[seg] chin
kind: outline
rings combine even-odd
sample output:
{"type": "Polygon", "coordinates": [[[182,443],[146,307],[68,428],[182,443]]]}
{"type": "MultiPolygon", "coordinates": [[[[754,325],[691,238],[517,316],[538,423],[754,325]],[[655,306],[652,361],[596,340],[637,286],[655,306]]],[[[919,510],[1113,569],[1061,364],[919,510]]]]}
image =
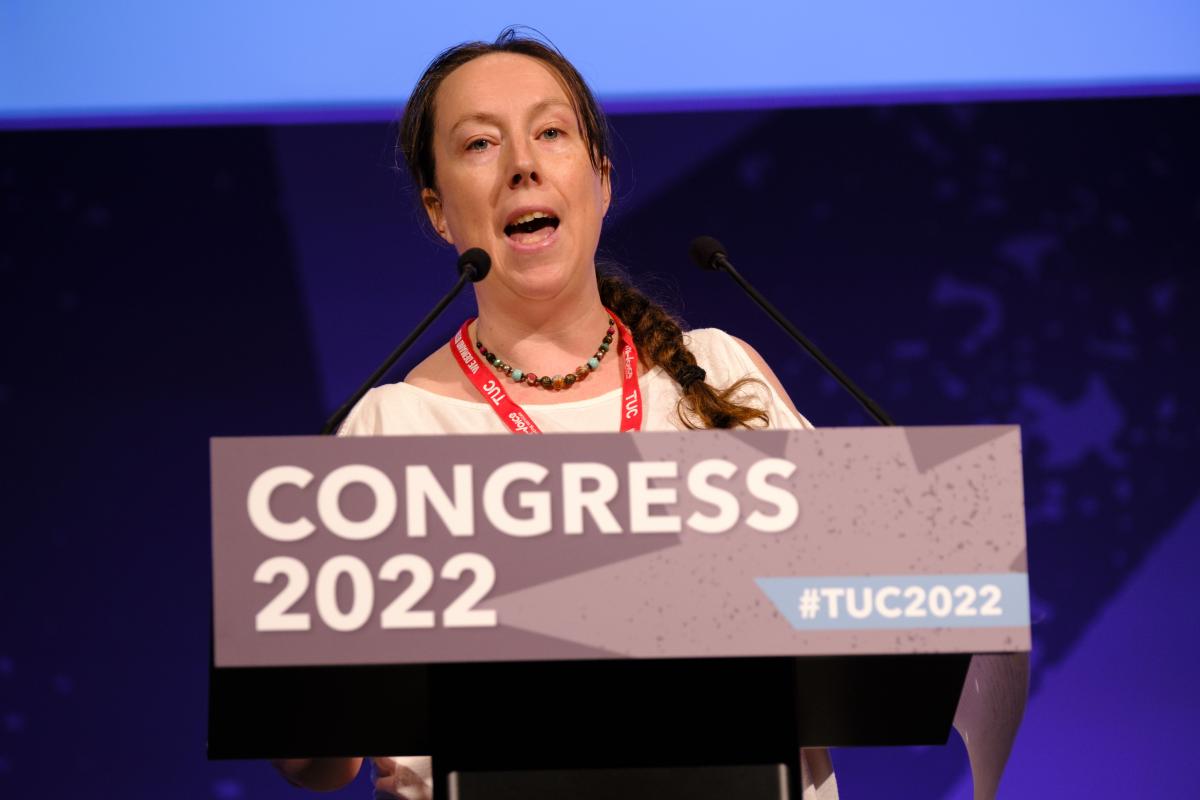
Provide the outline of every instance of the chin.
{"type": "Polygon", "coordinates": [[[513,259],[501,264],[499,272],[496,276],[514,294],[524,299],[535,301],[552,300],[563,295],[579,278],[578,267],[569,266],[558,259],[513,259]]]}

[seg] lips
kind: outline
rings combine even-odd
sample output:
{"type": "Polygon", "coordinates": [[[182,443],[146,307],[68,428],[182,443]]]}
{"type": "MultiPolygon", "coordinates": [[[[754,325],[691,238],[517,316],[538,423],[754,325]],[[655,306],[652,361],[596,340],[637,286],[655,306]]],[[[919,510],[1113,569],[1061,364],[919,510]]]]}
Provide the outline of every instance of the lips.
{"type": "Polygon", "coordinates": [[[503,229],[505,235],[510,242],[522,248],[533,247],[548,243],[553,237],[560,223],[559,217],[553,210],[546,208],[527,208],[517,210],[510,215],[503,229]]]}

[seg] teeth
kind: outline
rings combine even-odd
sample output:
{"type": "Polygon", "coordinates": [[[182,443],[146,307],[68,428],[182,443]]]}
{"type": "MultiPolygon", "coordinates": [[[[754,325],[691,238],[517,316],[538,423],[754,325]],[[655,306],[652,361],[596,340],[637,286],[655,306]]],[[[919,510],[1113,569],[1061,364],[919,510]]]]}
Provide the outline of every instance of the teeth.
{"type": "Polygon", "coordinates": [[[513,220],[510,224],[513,225],[519,225],[541,218],[547,218],[552,215],[538,211],[534,211],[521,216],[513,220]]]}

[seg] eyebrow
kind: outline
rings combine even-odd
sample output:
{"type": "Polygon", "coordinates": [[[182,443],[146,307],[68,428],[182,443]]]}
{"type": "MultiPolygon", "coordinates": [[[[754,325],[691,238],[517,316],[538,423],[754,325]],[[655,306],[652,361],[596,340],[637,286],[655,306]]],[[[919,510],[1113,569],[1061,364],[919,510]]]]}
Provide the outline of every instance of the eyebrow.
{"type": "MultiPolygon", "coordinates": [[[[484,112],[477,112],[462,116],[449,130],[452,135],[459,127],[471,122],[498,123],[499,118],[495,115],[484,112]]],[[[553,106],[562,106],[568,109],[574,117],[574,108],[565,100],[554,98],[549,98],[540,101],[530,108],[529,112],[530,116],[537,116],[553,106]]]]}

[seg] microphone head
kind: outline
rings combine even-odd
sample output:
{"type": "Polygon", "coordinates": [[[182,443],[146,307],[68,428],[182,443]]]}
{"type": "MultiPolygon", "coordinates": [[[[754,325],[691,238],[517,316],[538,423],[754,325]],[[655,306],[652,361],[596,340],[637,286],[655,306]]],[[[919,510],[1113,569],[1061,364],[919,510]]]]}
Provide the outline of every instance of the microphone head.
{"type": "Polygon", "coordinates": [[[480,248],[470,248],[460,255],[457,262],[457,268],[460,275],[470,267],[469,281],[478,282],[484,279],[490,270],[491,259],[487,252],[480,248]]]}
{"type": "Polygon", "coordinates": [[[723,246],[719,241],[710,236],[701,236],[694,239],[691,243],[689,250],[692,259],[701,269],[716,271],[722,267],[718,261],[718,257],[725,258],[727,255],[723,246]]]}

